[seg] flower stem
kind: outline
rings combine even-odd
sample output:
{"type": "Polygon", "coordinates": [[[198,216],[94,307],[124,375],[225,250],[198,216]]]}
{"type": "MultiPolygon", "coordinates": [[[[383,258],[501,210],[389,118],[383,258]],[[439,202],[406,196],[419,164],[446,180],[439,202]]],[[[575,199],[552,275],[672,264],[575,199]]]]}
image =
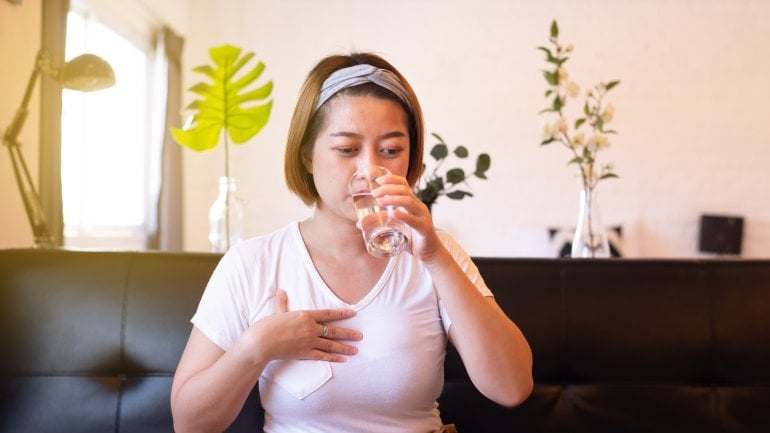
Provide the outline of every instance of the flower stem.
{"type": "MultiPolygon", "coordinates": [[[[224,105],[223,109],[224,119],[223,135],[225,154],[225,174],[227,185],[225,200],[225,221],[226,250],[230,250],[230,212],[231,192],[229,186],[230,182],[229,151],[228,129],[229,123],[229,119],[228,114],[229,110],[228,103],[229,98],[223,98],[224,105]]],[[[222,80],[222,88],[223,94],[227,95],[226,80],[222,80]]]]}
{"type": "Polygon", "coordinates": [[[226,245],[226,249],[229,250],[230,246],[230,212],[231,192],[230,188],[229,163],[229,144],[227,134],[225,130],[224,137],[225,159],[226,194],[225,197],[225,225],[226,245]]]}

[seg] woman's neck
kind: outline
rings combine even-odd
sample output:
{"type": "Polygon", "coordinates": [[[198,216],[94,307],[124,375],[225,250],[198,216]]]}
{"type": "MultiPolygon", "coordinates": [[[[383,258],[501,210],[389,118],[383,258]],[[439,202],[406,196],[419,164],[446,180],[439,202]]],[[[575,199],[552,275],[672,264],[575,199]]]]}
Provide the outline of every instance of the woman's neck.
{"type": "Polygon", "coordinates": [[[320,209],[316,208],[312,216],[300,223],[300,231],[307,248],[313,251],[325,250],[339,257],[362,254],[367,254],[361,232],[352,222],[320,209]]]}
{"type": "Polygon", "coordinates": [[[371,289],[379,279],[388,264],[388,260],[379,259],[367,253],[360,230],[348,220],[338,218],[316,211],[312,217],[301,222],[299,226],[301,235],[309,255],[319,275],[333,293],[340,299],[352,305],[361,300],[371,289]]]}

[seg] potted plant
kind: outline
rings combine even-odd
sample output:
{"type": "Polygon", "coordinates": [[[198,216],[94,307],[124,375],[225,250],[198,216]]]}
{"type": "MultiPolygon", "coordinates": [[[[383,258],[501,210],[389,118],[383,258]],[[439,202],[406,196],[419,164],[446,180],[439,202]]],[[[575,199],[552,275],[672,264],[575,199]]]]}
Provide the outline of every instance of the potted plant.
{"type": "Polygon", "coordinates": [[[613,129],[607,128],[615,113],[614,106],[606,101],[606,94],[621,82],[615,80],[599,82],[586,92],[581,112],[573,123],[568,121],[565,107],[569,101],[577,99],[580,95],[580,86],[575,82],[570,80],[565,65],[574,49],[572,44],[565,46],[560,43],[558,23],[554,20],[551,25],[549,41],[552,47],[541,46],[537,48],[544,52],[549,69],[541,71],[548,86],[544,95],[549,101],[548,107],[539,112],[550,116],[554,119],[544,125],[541,146],[557,143],[566,148],[571,157],[567,164],[577,166],[580,176],[582,186],[578,222],[572,245],[571,257],[609,257],[610,253],[608,240],[599,216],[595,190],[600,181],[618,177],[611,163],[599,164],[597,155],[611,146],[609,136],[618,133],[613,129]]]}
{"type": "MultiPolygon", "coordinates": [[[[461,168],[457,167],[447,170],[445,174],[440,174],[439,170],[450,154],[449,147],[445,142],[442,137],[435,133],[430,134],[438,141],[431,150],[430,154],[437,163],[430,172],[426,171],[426,164],[423,162],[422,178],[414,185],[414,194],[431,209],[433,204],[440,196],[444,195],[451,199],[460,200],[467,196],[472,197],[473,193],[459,188],[461,184],[466,183],[469,178],[474,177],[487,180],[486,173],[490,169],[491,159],[489,155],[485,153],[479,154],[476,159],[475,170],[468,174],[461,168]]],[[[459,145],[453,149],[452,154],[459,159],[469,158],[469,151],[465,146],[459,145]]]]}
{"type": "Polygon", "coordinates": [[[224,142],[224,176],[220,178],[220,194],[210,211],[210,222],[211,226],[209,238],[215,251],[222,251],[230,248],[231,240],[238,241],[241,233],[231,234],[232,224],[242,224],[242,210],[236,208],[240,205],[234,196],[235,185],[234,180],[230,175],[229,158],[229,149],[230,141],[236,144],[243,144],[259,133],[268,121],[271,112],[272,100],[267,100],[271,96],[273,84],[271,80],[252,91],[247,88],[261,77],[266,65],[260,61],[238,76],[239,72],[256,56],[253,52],[242,53],[242,49],[236,46],[226,44],[209,49],[209,55],[214,64],[194,67],[192,71],[206,76],[210,80],[197,83],[188,89],[199,97],[184,109],[193,112],[182,128],[172,128],[173,139],[182,145],[199,152],[214,149],[220,142],[224,142]],[[241,216],[233,222],[230,218],[241,216]]]}

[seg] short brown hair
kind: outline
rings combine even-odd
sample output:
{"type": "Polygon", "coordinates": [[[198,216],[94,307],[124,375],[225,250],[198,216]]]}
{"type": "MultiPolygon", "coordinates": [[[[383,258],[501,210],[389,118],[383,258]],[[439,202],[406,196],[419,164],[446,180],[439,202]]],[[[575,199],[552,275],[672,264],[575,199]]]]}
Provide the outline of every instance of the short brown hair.
{"type": "Polygon", "coordinates": [[[380,56],[370,53],[353,53],[349,55],[333,55],[324,58],[310,71],[300,91],[289,128],[284,164],[285,178],[288,188],[308,206],[314,205],[319,197],[314,182],[312,174],[308,172],[303,162],[303,157],[308,157],[312,152],[312,147],[325,118],[325,104],[316,111],[316,106],[323,82],[337,70],[361,64],[367,64],[393,72],[401,81],[407,91],[409,106],[401,101],[397,96],[374,84],[364,84],[346,89],[339,93],[373,96],[393,100],[401,105],[407,113],[410,149],[410,159],[406,178],[410,185],[414,185],[421,175],[424,140],[423,115],[417,98],[412,88],[398,70],[380,56]]]}

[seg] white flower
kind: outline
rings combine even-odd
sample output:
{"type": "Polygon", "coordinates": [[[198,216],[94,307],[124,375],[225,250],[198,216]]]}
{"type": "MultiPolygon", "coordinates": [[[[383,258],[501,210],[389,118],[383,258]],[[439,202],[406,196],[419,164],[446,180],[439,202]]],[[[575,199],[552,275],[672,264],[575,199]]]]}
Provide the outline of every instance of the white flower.
{"type": "Polygon", "coordinates": [[[601,150],[607,149],[610,145],[608,138],[605,134],[598,133],[591,136],[587,141],[586,145],[591,153],[595,153],[601,150]]]}
{"type": "Polygon", "coordinates": [[[572,81],[567,83],[565,87],[567,94],[571,97],[575,97],[579,96],[580,92],[580,88],[578,84],[576,82],[572,81]]]}
{"type": "Polygon", "coordinates": [[[614,117],[615,107],[611,104],[607,104],[601,115],[602,118],[605,123],[611,122],[614,117]]]}
{"type": "MultiPolygon", "coordinates": [[[[581,86],[576,82],[571,80],[564,63],[570,58],[575,48],[573,44],[560,44],[557,33],[549,39],[553,47],[549,50],[544,48],[547,54],[546,61],[549,65],[544,74],[548,87],[544,97],[550,101],[550,105],[539,113],[549,113],[552,117],[543,126],[543,143],[558,142],[566,147],[573,156],[570,164],[577,163],[585,188],[592,189],[603,179],[609,177],[616,177],[611,164],[600,165],[597,156],[598,152],[607,149],[611,146],[609,135],[616,132],[608,128],[605,133],[605,125],[614,119],[615,107],[603,98],[619,81],[598,82],[582,89],[585,99],[582,112],[574,122],[567,120],[564,109],[568,101],[581,99],[581,86]]],[[[553,21],[551,29],[555,31],[556,21],[553,21]]]]}
{"type": "Polygon", "coordinates": [[[550,140],[554,138],[554,132],[552,127],[550,123],[546,122],[543,126],[542,131],[542,140],[545,141],[550,140]]]}
{"type": "Polygon", "coordinates": [[[558,135],[563,134],[567,132],[567,124],[565,119],[560,117],[552,123],[546,122],[543,127],[543,141],[547,140],[554,139],[558,137],[558,135]]]}
{"type": "Polygon", "coordinates": [[[583,146],[585,143],[585,137],[584,133],[580,132],[576,132],[571,138],[571,142],[572,146],[573,149],[579,147],[583,146]]]}
{"type": "Polygon", "coordinates": [[[557,71],[558,81],[560,83],[566,82],[568,78],[568,73],[565,68],[561,67],[559,67],[557,71]]]}

